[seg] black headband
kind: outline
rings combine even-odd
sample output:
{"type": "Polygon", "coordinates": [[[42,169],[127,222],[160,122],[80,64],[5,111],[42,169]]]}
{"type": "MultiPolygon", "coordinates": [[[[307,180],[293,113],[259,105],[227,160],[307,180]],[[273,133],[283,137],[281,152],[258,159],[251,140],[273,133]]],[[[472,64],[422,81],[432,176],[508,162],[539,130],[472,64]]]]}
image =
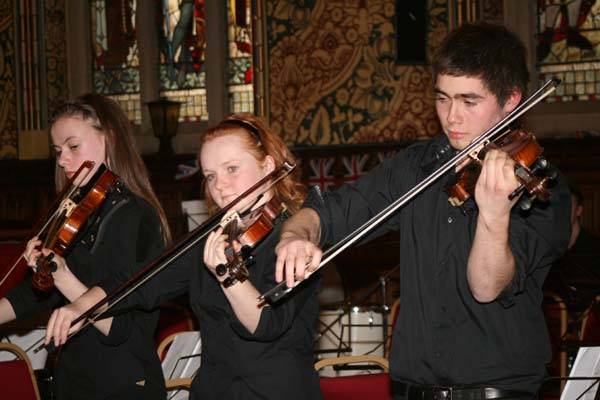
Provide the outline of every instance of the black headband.
{"type": "Polygon", "coordinates": [[[236,125],[246,130],[251,134],[260,142],[262,142],[260,132],[257,126],[252,123],[251,122],[240,119],[232,118],[230,118],[223,121],[223,123],[226,123],[236,125]]]}

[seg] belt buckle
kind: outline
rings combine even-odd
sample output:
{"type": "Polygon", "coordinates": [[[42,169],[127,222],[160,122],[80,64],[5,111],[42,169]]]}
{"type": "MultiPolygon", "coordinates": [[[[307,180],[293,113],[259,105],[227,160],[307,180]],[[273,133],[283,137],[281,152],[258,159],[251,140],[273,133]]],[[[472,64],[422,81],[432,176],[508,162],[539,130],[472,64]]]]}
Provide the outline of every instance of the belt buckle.
{"type": "Polygon", "coordinates": [[[453,398],[453,387],[449,386],[434,386],[433,389],[433,400],[452,400],[453,398]]]}

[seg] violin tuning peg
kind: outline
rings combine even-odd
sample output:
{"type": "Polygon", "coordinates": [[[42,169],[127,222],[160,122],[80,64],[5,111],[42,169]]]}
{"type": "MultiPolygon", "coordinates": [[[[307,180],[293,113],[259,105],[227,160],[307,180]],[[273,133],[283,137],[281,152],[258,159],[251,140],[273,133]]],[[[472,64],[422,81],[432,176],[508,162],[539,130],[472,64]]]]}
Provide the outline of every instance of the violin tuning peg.
{"type": "Polygon", "coordinates": [[[529,196],[525,195],[519,200],[518,205],[518,206],[522,211],[526,211],[530,210],[533,204],[533,198],[529,196]]]}
{"type": "Polygon", "coordinates": [[[542,170],[545,170],[549,165],[548,161],[543,157],[539,157],[534,163],[532,168],[531,169],[532,173],[535,173],[542,170]]]}
{"type": "Polygon", "coordinates": [[[249,266],[254,265],[256,260],[255,259],[254,255],[250,254],[245,260],[245,266],[249,266]]]}
{"type": "Polygon", "coordinates": [[[52,261],[48,263],[49,270],[53,273],[57,271],[57,263],[54,261],[52,261]]]}
{"type": "Polygon", "coordinates": [[[219,264],[215,269],[216,274],[219,276],[224,276],[227,271],[227,267],[223,264],[219,264]]]}
{"type": "Polygon", "coordinates": [[[557,180],[559,174],[557,169],[553,167],[549,168],[548,168],[546,176],[550,181],[556,181],[556,178],[557,180]]]}
{"type": "Polygon", "coordinates": [[[236,281],[236,279],[231,277],[227,277],[222,283],[222,285],[226,288],[227,288],[233,285],[236,281]]]}
{"type": "Polygon", "coordinates": [[[247,245],[244,245],[241,249],[242,256],[244,260],[252,258],[252,247],[247,245]]]}
{"type": "Polygon", "coordinates": [[[512,201],[513,199],[517,197],[525,190],[525,186],[523,185],[521,185],[511,193],[508,198],[512,201]]]}

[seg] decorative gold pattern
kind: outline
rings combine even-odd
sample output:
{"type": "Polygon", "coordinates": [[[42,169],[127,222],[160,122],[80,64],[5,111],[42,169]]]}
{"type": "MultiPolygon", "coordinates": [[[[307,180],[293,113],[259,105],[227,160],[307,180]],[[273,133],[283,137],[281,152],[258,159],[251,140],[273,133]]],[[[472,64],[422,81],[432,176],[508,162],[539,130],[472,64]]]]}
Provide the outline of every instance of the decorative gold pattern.
{"type": "Polygon", "coordinates": [[[46,78],[48,102],[48,107],[50,112],[59,104],[67,99],[68,95],[68,86],[66,80],[67,73],[66,58],[67,53],[66,46],[65,17],[65,0],[45,0],[45,42],[46,70],[47,74],[46,78]]]}
{"type": "Polygon", "coordinates": [[[500,24],[503,23],[503,8],[504,0],[481,0],[480,8],[481,6],[481,20],[483,21],[496,23],[500,24]]]}
{"type": "MultiPolygon", "coordinates": [[[[350,1],[346,0],[319,0],[300,2],[289,0],[267,2],[269,46],[270,119],[272,128],[291,144],[340,144],[422,138],[436,135],[439,130],[434,108],[430,72],[424,66],[403,66],[395,64],[395,47],[394,28],[395,4],[393,0],[350,1]]],[[[436,47],[447,31],[447,4],[445,0],[429,0],[429,52],[436,47]]]]}
{"type": "Polygon", "coordinates": [[[0,158],[17,158],[17,133],[16,86],[15,66],[16,62],[14,27],[14,14],[13,2],[10,0],[0,0],[0,93],[2,93],[0,100],[0,158]]]}

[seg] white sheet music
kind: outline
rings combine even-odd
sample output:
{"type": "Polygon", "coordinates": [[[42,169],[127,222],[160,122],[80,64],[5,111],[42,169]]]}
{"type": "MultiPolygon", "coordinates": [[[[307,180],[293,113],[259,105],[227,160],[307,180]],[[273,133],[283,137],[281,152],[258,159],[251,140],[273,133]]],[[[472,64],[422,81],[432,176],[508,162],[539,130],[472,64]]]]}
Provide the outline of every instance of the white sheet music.
{"type": "MultiPolygon", "coordinates": [[[[43,349],[35,354],[33,350],[41,343],[40,339],[44,337],[46,330],[44,326],[40,328],[37,328],[30,331],[14,333],[2,337],[1,341],[15,344],[27,353],[33,368],[35,370],[44,368],[48,354],[46,349],[43,349]]],[[[17,357],[11,353],[7,352],[0,352],[0,361],[15,360],[17,357]]]]}
{"type": "Polygon", "coordinates": [[[562,393],[560,400],[594,400],[598,388],[600,377],[600,347],[581,347],[578,352],[575,362],[568,378],[589,377],[593,379],[579,380],[568,380],[562,393]]]}
{"type": "Polygon", "coordinates": [[[204,222],[208,217],[208,211],[205,204],[204,200],[192,200],[188,201],[182,201],[182,210],[185,216],[187,217],[188,231],[191,231],[204,222]]]}
{"type": "MultiPolygon", "coordinates": [[[[163,372],[165,379],[186,378],[193,378],[201,363],[201,340],[199,331],[180,332],[174,339],[162,363],[163,372]]],[[[171,400],[180,400],[187,399],[189,395],[188,390],[175,390],[169,392],[167,398],[171,400]]]]}

